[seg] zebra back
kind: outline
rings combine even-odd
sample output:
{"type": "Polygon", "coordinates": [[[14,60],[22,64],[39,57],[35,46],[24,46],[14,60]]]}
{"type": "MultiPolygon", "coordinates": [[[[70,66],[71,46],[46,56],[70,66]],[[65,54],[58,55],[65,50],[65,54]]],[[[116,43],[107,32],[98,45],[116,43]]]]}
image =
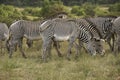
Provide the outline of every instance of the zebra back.
{"type": "Polygon", "coordinates": [[[95,29],[100,37],[101,40],[102,36],[100,32],[96,27],[98,25],[96,25],[87,18],[84,19],[91,25],[91,27],[95,29]]]}
{"type": "Polygon", "coordinates": [[[30,40],[36,39],[40,39],[40,35],[39,26],[41,23],[41,21],[33,21],[35,22],[32,21],[21,20],[14,22],[10,27],[10,34],[12,34],[14,38],[18,38],[25,37],[28,39],[32,39],[30,40]]]}

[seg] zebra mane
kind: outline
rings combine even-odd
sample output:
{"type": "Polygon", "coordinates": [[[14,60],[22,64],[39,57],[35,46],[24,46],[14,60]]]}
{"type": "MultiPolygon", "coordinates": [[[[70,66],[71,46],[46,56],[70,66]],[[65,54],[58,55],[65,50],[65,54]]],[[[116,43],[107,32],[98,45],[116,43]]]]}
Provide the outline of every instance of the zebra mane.
{"type": "Polygon", "coordinates": [[[96,25],[92,22],[88,19],[90,18],[84,18],[89,24],[93,26],[96,31],[97,31],[100,38],[102,38],[102,36],[99,31],[96,27],[98,25],[96,25]]]}
{"type": "Polygon", "coordinates": [[[43,21],[39,27],[40,31],[41,32],[48,28],[52,25],[53,21],[51,20],[46,20],[48,21],[43,21]]]}

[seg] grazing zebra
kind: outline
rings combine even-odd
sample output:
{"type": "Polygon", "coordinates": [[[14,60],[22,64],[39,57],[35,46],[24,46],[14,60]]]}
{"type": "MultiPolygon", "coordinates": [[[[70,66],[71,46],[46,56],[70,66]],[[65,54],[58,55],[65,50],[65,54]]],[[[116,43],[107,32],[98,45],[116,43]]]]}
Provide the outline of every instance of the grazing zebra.
{"type": "MultiPolygon", "coordinates": [[[[8,26],[4,23],[0,23],[0,40],[1,44],[0,42],[1,50],[1,54],[2,52],[3,44],[2,40],[3,42],[4,40],[6,45],[6,42],[9,37],[9,31],[8,26]]],[[[5,50],[5,46],[4,44],[4,48],[5,50]]]]}
{"type": "MultiPolygon", "coordinates": [[[[95,37],[96,41],[101,39],[101,35],[99,31],[96,27],[97,26],[93,24],[93,23],[86,19],[81,19],[83,18],[79,19],[74,20],[79,24],[83,24],[85,28],[89,31],[90,31],[93,36],[94,39],[95,37]]],[[[83,44],[80,40],[79,43],[80,44],[83,46],[82,44],[83,44]]],[[[101,43],[101,41],[100,41],[97,43],[101,43]]],[[[97,45],[97,44],[96,43],[96,45],[97,45]]]]}
{"type": "Polygon", "coordinates": [[[117,18],[113,21],[112,20],[113,25],[113,29],[116,36],[115,41],[115,47],[114,45],[115,49],[114,47],[114,53],[117,54],[120,48],[119,44],[120,46],[120,17],[119,17],[117,18]]]}
{"type": "Polygon", "coordinates": [[[30,40],[36,40],[41,38],[40,35],[39,31],[39,27],[38,27],[41,23],[41,21],[31,22],[33,21],[30,21],[20,20],[15,22],[10,26],[9,31],[10,37],[8,41],[6,42],[8,43],[7,46],[8,44],[9,54],[10,59],[12,56],[13,50],[15,50],[17,44],[20,50],[20,52],[21,52],[23,57],[26,58],[25,54],[22,47],[22,43],[23,37],[25,37],[30,40]]]}
{"type": "MultiPolygon", "coordinates": [[[[17,50],[16,49],[16,46],[18,46],[20,50],[20,52],[21,52],[23,57],[26,58],[25,54],[22,47],[23,38],[24,36],[27,40],[27,44],[29,48],[30,47],[32,43],[33,40],[37,40],[41,39],[39,25],[41,25],[42,21],[37,21],[35,22],[23,20],[20,20],[15,22],[10,26],[9,31],[10,37],[8,41],[7,42],[7,47],[10,55],[9,56],[11,59],[13,51],[17,50]]],[[[58,56],[61,56],[61,54],[57,49],[58,56]]]]}
{"type": "Polygon", "coordinates": [[[97,17],[95,18],[87,18],[87,20],[88,20],[95,24],[97,29],[98,29],[101,35],[101,38],[104,39],[105,39],[109,46],[111,51],[113,51],[114,45],[113,47],[114,43],[114,38],[115,40],[113,31],[112,27],[112,23],[110,22],[116,18],[114,17],[97,17]],[[111,42],[112,39],[112,44],[111,42]]]}
{"type": "MultiPolygon", "coordinates": [[[[73,45],[75,42],[75,40],[79,38],[82,41],[88,44],[88,46],[87,48],[88,48],[89,52],[95,55],[96,53],[96,52],[95,48],[91,48],[93,47],[91,46],[90,48],[89,44],[90,45],[93,45],[92,44],[90,40],[92,39],[95,40],[99,40],[99,36],[100,37],[97,33],[94,34],[96,34],[95,38],[87,28],[85,28],[85,25],[81,24],[77,24],[75,20],[60,19],[56,19],[52,20],[48,20],[43,23],[40,25],[41,35],[43,42],[43,53],[42,57],[43,61],[46,61],[46,58],[49,53],[49,52],[46,51],[50,49],[52,40],[57,41],[68,41],[69,43],[67,54],[67,57],[70,61],[70,55],[71,49],[73,45]]],[[[97,50],[99,50],[98,48],[97,50]]],[[[94,47],[96,46],[93,46],[94,47]]],[[[103,50],[102,51],[103,53],[103,50]]],[[[78,52],[77,53],[78,55],[78,52]]]]}
{"type": "MultiPolygon", "coordinates": [[[[104,55],[105,50],[103,48],[102,41],[99,39],[94,38],[94,36],[90,30],[87,29],[89,28],[86,28],[85,24],[84,26],[80,26],[80,33],[78,37],[79,41],[83,43],[84,42],[85,43],[85,47],[90,54],[91,52],[91,55],[96,55],[96,53],[101,53],[99,54],[104,55]]],[[[91,26],[92,26],[92,25],[91,24],[91,26]]]]}

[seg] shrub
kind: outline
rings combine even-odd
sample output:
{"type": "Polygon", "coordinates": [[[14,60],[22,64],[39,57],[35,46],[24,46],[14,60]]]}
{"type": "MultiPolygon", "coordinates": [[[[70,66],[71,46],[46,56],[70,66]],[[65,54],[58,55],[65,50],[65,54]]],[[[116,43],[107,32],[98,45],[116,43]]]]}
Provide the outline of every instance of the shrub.
{"type": "Polygon", "coordinates": [[[79,6],[73,6],[71,12],[72,14],[76,14],[78,16],[84,15],[82,14],[85,13],[81,10],[79,6]]]}
{"type": "Polygon", "coordinates": [[[41,10],[41,16],[45,18],[49,18],[54,16],[56,14],[60,12],[68,12],[68,11],[65,7],[62,2],[58,1],[51,1],[51,2],[48,0],[44,0],[44,3],[41,10]]]}
{"type": "Polygon", "coordinates": [[[41,16],[41,8],[37,7],[36,8],[28,7],[26,8],[22,11],[23,15],[38,16],[41,16]]]}
{"type": "Polygon", "coordinates": [[[95,6],[90,3],[84,3],[83,5],[79,6],[73,6],[71,12],[72,14],[76,14],[78,16],[94,16],[95,14],[95,10],[94,12],[95,6]]]}
{"type": "Polygon", "coordinates": [[[90,3],[84,3],[82,6],[84,12],[86,16],[94,16],[95,14],[95,10],[94,12],[95,6],[90,3]]]}
{"type": "Polygon", "coordinates": [[[108,10],[106,9],[103,8],[105,7],[96,6],[95,10],[93,11],[95,11],[95,15],[98,16],[106,16],[110,14],[108,10]]]}
{"type": "Polygon", "coordinates": [[[108,10],[111,12],[120,12],[120,3],[116,3],[116,4],[110,6],[108,10]]]}
{"type": "Polygon", "coordinates": [[[22,16],[21,12],[20,12],[12,6],[6,5],[2,5],[4,4],[0,5],[0,19],[1,17],[0,22],[3,22],[9,25],[15,20],[17,19],[21,19],[22,17],[22,16]]]}

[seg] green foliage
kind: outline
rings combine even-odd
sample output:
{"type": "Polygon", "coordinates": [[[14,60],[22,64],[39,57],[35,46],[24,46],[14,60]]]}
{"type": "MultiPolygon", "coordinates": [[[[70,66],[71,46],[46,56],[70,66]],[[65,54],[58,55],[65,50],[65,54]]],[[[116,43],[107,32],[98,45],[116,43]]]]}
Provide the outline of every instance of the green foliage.
{"type": "Polygon", "coordinates": [[[33,8],[34,7],[26,7],[22,12],[23,15],[36,16],[42,16],[40,15],[41,13],[41,8],[37,7],[33,8]]]}
{"type": "Polygon", "coordinates": [[[18,19],[21,19],[22,18],[22,14],[16,9],[12,6],[6,5],[8,6],[4,5],[0,5],[0,19],[1,17],[0,22],[8,23],[6,24],[10,25],[14,20],[18,19]]]}
{"type": "MultiPolygon", "coordinates": [[[[84,4],[86,2],[91,2],[93,4],[114,4],[120,2],[120,0],[49,0],[52,1],[62,1],[65,5],[69,6],[78,5],[84,4]]],[[[25,6],[23,7],[28,6],[33,6],[31,7],[35,6],[33,7],[38,6],[42,6],[42,5],[44,1],[45,0],[0,0],[0,3],[4,4],[3,3],[5,4],[17,6],[21,7],[25,6]]]]}
{"type": "Polygon", "coordinates": [[[78,6],[73,6],[71,12],[72,14],[76,14],[78,16],[84,15],[84,11],[78,6]]]}
{"type": "Polygon", "coordinates": [[[89,3],[84,3],[82,6],[83,10],[85,14],[85,16],[94,16],[95,14],[95,10],[94,12],[95,6],[93,4],[89,3]]]}
{"type": "Polygon", "coordinates": [[[120,16],[120,3],[115,3],[117,4],[113,4],[109,6],[108,10],[110,13],[108,14],[115,16],[120,16]]]}
{"type": "Polygon", "coordinates": [[[107,8],[105,7],[96,6],[95,10],[93,11],[95,11],[95,15],[98,16],[106,16],[110,14],[107,8]]]}
{"type": "Polygon", "coordinates": [[[90,3],[86,3],[80,6],[74,6],[71,11],[72,14],[76,14],[78,16],[94,16],[95,14],[95,10],[94,12],[95,6],[90,3]]]}
{"type": "Polygon", "coordinates": [[[48,18],[53,17],[56,13],[63,12],[67,12],[68,11],[65,7],[62,2],[58,1],[54,1],[44,0],[44,3],[41,10],[41,16],[45,18],[48,18]]]}
{"type": "Polygon", "coordinates": [[[111,5],[108,10],[111,12],[120,12],[120,3],[116,3],[116,4],[111,5]]]}

